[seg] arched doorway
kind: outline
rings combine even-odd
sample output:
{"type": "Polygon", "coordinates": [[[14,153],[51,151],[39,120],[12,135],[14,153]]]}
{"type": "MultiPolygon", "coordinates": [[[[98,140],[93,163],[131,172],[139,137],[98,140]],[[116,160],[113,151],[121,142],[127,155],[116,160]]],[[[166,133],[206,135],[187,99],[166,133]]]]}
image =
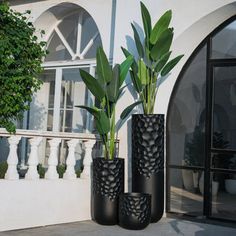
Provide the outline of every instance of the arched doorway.
{"type": "Polygon", "coordinates": [[[236,18],[234,17],[221,25],[204,40],[195,51],[184,67],[179,77],[172,94],[168,111],[167,124],[167,193],[166,198],[167,212],[176,214],[187,215],[199,218],[211,218],[229,220],[235,220],[236,214],[236,127],[235,119],[236,113],[236,18]]]}

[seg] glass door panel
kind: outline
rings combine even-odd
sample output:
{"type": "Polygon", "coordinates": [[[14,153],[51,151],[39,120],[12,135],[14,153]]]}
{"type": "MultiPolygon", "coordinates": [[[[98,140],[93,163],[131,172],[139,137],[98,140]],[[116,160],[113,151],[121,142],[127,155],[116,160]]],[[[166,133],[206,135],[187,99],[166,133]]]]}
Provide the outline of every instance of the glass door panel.
{"type": "Polygon", "coordinates": [[[236,118],[236,65],[226,65],[213,67],[213,84],[212,121],[211,166],[211,181],[210,183],[212,195],[211,204],[211,216],[214,217],[234,220],[236,215],[236,126],[235,122],[236,118]]]}
{"type": "MultiPolygon", "coordinates": [[[[79,68],[75,68],[71,69],[63,69],[62,74],[61,90],[60,105],[60,132],[83,132],[86,128],[86,117],[87,113],[80,109],[75,107],[77,105],[87,105],[88,98],[87,97],[88,93],[85,85],[80,76],[79,68]]],[[[83,68],[83,70],[89,72],[89,68],[83,68]]]]}
{"type": "Polygon", "coordinates": [[[30,106],[29,119],[28,124],[28,128],[32,130],[47,130],[51,131],[53,125],[52,121],[54,105],[55,83],[56,70],[45,70],[40,77],[40,78],[43,82],[40,89],[34,96],[30,106]]]}
{"type": "Polygon", "coordinates": [[[213,136],[222,134],[221,141],[226,145],[218,147],[218,143],[214,142],[214,137],[212,144],[213,148],[228,149],[232,149],[236,150],[236,121],[235,123],[236,117],[236,66],[228,66],[226,67],[214,67],[213,71],[214,81],[214,87],[213,110],[213,136]]]}

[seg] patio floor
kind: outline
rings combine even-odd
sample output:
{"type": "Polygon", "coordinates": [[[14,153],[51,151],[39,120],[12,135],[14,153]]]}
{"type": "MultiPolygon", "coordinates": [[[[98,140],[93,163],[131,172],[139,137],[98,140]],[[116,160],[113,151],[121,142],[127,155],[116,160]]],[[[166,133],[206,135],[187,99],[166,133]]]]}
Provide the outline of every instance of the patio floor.
{"type": "Polygon", "coordinates": [[[183,220],[179,220],[167,218],[163,218],[161,221],[155,224],[150,224],[145,230],[137,231],[131,231],[123,229],[118,226],[102,226],[90,221],[57,225],[53,226],[41,227],[32,229],[11,231],[5,232],[0,233],[0,236],[60,236],[125,236],[173,236],[177,235],[188,236],[222,236],[220,235],[235,236],[236,234],[236,229],[227,227],[191,222],[183,220]]]}

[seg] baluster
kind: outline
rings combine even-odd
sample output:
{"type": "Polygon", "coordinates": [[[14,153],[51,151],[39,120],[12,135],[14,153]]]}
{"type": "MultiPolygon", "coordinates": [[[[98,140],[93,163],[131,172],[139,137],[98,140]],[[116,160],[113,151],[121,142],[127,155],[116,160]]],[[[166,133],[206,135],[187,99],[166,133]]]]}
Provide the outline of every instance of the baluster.
{"type": "Polygon", "coordinates": [[[94,145],[96,142],[96,140],[89,140],[84,142],[85,154],[83,162],[84,168],[82,173],[81,174],[81,178],[87,179],[90,178],[91,174],[92,155],[92,149],[94,145]]]}
{"type": "Polygon", "coordinates": [[[48,169],[45,175],[45,179],[57,179],[59,178],[59,174],[57,173],[58,157],[58,148],[61,141],[61,139],[59,138],[55,138],[51,140],[49,140],[50,149],[50,153],[48,161],[48,169]]]}
{"type": "Polygon", "coordinates": [[[5,175],[5,179],[10,180],[15,180],[19,179],[19,175],[17,171],[18,158],[17,151],[17,146],[21,138],[21,136],[12,136],[8,138],[8,141],[10,145],[9,147],[10,149],[7,161],[8,167],[7,171],[5,175]]]}
{"type": "Polygon", "coordinates": [[[68,179],[68,180],[72,179],[76,179],[77,177],[75,173],[75,166],[76,162],[75,157],[75,148],[79,141],[78,139],[73,139],[69,141],[67,141],[68,148],[69,146],[69,151],[68,156],[66,162],[66,171],[63,176],[64,179],[68,179]]]}
{"type": "Polygon", "coordinates": [[[39,179],[39,175],[37,170],[37,166],[39,162],[38,151],[39,145],[43,139],[43,137],[37,137],[29,140],[29,142],[31,146],[31,150],[28,161],[28,165],[29,167],[27,172],[25,178],[26,179],[32,180],[39,179]]]}

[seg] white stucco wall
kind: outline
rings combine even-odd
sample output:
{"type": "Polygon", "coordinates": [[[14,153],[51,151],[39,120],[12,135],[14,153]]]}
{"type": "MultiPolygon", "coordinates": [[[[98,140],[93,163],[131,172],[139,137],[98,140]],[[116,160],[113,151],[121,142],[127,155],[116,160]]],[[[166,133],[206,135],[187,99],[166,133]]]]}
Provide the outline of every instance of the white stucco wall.
{"type": "MultiPolygon", "coordinates": [[[[235,14],[236,10],[236,5],[235,1],[229,0],[175,0],[171,1],[161,0],[145,0],[143,1],[150,11],[154,22],[159,18],[161,14],[168,9],[172,9],[173,13],[173,17],[172,24],[175,29],[175,34],[173,46],[173,56],[179,54],[184,54],[185,56],[172,72],[167,81],[161,85],[158,93],[155,113],[163,113],[166,115],[171,94],[177,78],[183,66],[193,51],[206,36],[220,24],[235,14]]],[[[94,19],[97,24],[100,31],[106,53],[110,52],[111,25],[112,5],[115,1],[109,0],[95,0],[91,1],[81,0],[54,0],[33,2],[29,3],[25,0],[26,4],[14,5],[14,8],[20,11],[31,9],[33,20],[36,21],[41,14],[49,8],[57,4],[64,2],[68,2],[78,4],[87,10],[94,19]]],[[[137,25],[142,25],[141,20],[139,0],[116,0],[116,14],[115,29],[114,54],[113,56],[114,62],[121,62],[124,58],[120,46],[127,47],[134,50],[131,38],[133,35],[130,23],[134,21],[137,25]]],[[[126,159],[131,154],[130,145],[130,131],[129,133],[130,121],[124,125],[119,134],[120,140],[120,156],[126,159]]],[[[118,103],[117,115],[124,109],[124,104],[127,105],[133,103],[133,97],[128,90],[118,103]]],[[[128,162],[126,162],[126,180],[128,175],[128,162]]],[[[17,4],[17,1],[13,1],[13,3],[17,4]]]]}

